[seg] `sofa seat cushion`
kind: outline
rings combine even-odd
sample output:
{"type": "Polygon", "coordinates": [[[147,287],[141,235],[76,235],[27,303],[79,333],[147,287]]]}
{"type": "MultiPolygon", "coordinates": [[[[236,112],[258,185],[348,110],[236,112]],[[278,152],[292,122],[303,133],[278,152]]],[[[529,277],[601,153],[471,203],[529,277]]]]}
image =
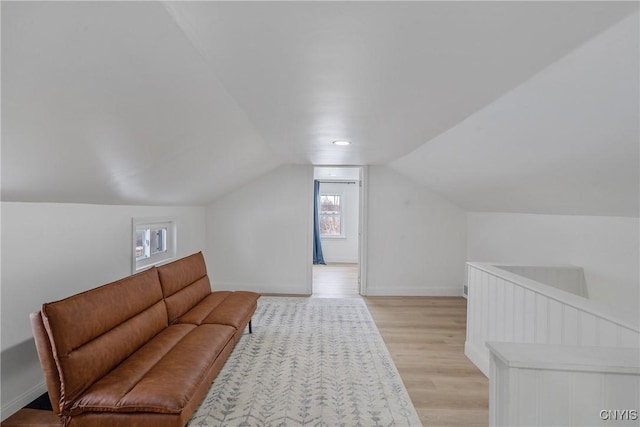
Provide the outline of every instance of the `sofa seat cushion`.
{"type": "Polygon", "coordinates": [[[228,346],[233,346],[234,328],[224,325],[199,325],[179,324],[169,326],[103,378],[96,382],[71,408],[71,416],[86,412],[144,412],[178,414],[187,406],[195,389],[199,387],[221,352],[228,346]]]}
{"type": "Polygon", "coordinates": [[[228,292],[230,291],[219,291],[213,292],[185,314],[177,320],[181,323],[187,323],[199,325],[204,324],[216,324],[232,326],[238,329],[246,323],[248,318],[252,316],[257,306],[257,301],[260,295],[254,292],[242,291],[228,292]]]}
{"type": "Polygon", "coordinates": [[[202,324],[203,320],[214,310],[233,292],[230,291],[213,291],[187,312],[176,320],[176,322],[198,325],[202,324]]]}

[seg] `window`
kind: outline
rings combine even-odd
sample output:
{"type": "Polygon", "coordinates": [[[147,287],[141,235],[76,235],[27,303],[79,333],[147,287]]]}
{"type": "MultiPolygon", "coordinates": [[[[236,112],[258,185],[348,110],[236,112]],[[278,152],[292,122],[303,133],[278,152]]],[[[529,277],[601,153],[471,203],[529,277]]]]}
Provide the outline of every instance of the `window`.
{"type": "Polygon", "coordinates": [[[148,228],[136,229],[136,260],[138,261],[144,259],[149,258],[153,255],[167,252],[166,242],[167,240],[167,227],[162,228],[148,228]]]}
{"type": "Polygon", "coordinates": [[[175,220],[168,218],[155,219],[141,218],[133,218],[133,250],[132,271],[133,273],[154,265],[174,259],[176,251],[176,225],[175,220]]]}
{"type": "Polygon", "coordinates": [[[325,194],[320,196],[320,210],[319,215],[320,235],[324,237],[343,237],[342,204],[342,197],[338,194],[325,194]]]}

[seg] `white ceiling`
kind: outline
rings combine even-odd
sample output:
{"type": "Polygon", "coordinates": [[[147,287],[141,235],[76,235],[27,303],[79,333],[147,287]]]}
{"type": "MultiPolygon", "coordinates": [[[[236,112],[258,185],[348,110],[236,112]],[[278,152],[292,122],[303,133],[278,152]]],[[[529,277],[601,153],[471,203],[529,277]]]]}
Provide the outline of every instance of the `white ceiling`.
{"type": "Polygon", "coordinates": [[[639,15],[629,17],[544,70],[528,81],[404,157],[391,163],[391,167],[443,194],[463,208],[479,211],[598,215],[637,217],[640,204],[639,143],[639,80],[640,72],[638,55],[640,51],[638,23],[639,15]]]}
{"type": "MultiPolygon", "coordinates": [[[[637,178],[637,112],[629,102],[637,95],[637,81],[623,71],[630,64],[637,68],[637,50],[624,51],[631,63],[622,61],[587,73],[580,69],[563,76],[561,65],[639,8],[636,2],[14,2],[2,1],[2,200],[134,204],[203,204],[281,164],[349,165],[384,164],[428,185],[467,209],[556,212],[564,192],[596,187],[585,195],[602,195],[624,181],[610,214],[634,214],[619,199],[630,198],[628,179],[637,178]],[[470,144],[483,154],[489,174],[466,168],[470,144]],[[589,148],[571,158],[555,155],[587,135],[589,148]],[[614,113],[600,122],[600,104],[621,109],[622,127],[616,127],[614,113]],[[593,178],[616,173],[599,162],[607,151],[606,165],[627,159],[618,178],[593,178]],[[513,167],[511,151],[519,151],[517,157],[534,159],[524,180],[522,167],[513,167]],[[520,178],[530,196],[515,199],[505,182],[518,183],[520,178]],[[596,97],[582,97],[591,86],[596,78],[605,86],[596,97]],[[577,84],[572,89],[546,82],[548,74],[577,84]],[[511,113],[532,108],[539,117],[517,120],[511,113]],[[539,175],[550,167],[543,159],[552,157],[555,176],[539,175]],[[330,145],[334,139],[351,139],[349,148],[330,145]],[[570,184],[587,176],[593,170],[592,182],[570,184]],[[622,82],[601,73],[620,73],[622,82]],[[557,176],[568,160],[576,163],[557,176]],[[602,149],[615,143],[616,150],[602,149]],[[556,191],[550,198],[544,189],[556,191]]],[[[611,201],[597,196],[588,207],[570,202],[568,212],[594,214],[593,206],[611,201]]],[[[575,61],[598,64],[606,49],[586,54],[575,61]]],[[[637,31],[637,17],[629,25],[637,31]]],[[[620,49],[633,48],[625,41],[620,49]]]]}

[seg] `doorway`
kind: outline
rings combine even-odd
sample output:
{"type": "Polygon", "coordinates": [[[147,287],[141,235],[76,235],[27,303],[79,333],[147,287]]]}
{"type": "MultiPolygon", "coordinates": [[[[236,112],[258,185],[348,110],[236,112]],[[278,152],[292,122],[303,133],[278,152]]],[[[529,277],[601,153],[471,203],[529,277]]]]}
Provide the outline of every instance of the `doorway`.
{"type": "Polygon", "coordinates": [[[320,244],[320,255],[312,266],[312,296],[317,297],[359,297],[361,293],[361,281],[362,193],[362,179],[363,175],[361,167],[323,167],[314,167],[314,179],[318,184],[318,232],[320,244]]]}

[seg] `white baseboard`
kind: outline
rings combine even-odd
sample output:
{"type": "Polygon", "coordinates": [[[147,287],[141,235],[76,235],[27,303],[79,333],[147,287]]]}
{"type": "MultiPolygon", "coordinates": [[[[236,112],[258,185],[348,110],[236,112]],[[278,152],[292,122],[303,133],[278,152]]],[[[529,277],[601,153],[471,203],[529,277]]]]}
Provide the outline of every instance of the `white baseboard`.
{"type": "Polygon", "coordinates": [[[466,340],[464,352],[466,357],[479,368],[482,373],[489,379],[490,363],[488,353],[488,349],[484,352],[475,345],[470,341],[466,340]]]}
{"type": "Polygon", "coordinates": [[[398,287],[380,289],[368,287],[367,290],[367,296],[462,296],[462,290],[457,288],[444,287],[436,288],[396,288],[398,287]]]}
{"type": "Polygon", "coordinates": [[[324,259],[327,264],[333,263],[348,264],[356,264],[360,261],[356,258],[329,258],[325,257],[324,259]]]}
{"type": "Polygon", "coordinates": [[[241,290],[252,291],[260,293],[279,294],[294,294],[307,295],[311,294],[311,289],[304,287],[302,287],[298,284],[278,284],[258,283],[236,282],[212,282],[212,291],[221,290],[228,290],[232,291],[237,290],[241,290]]]}
{"type": "MultiPolygon", "coordinates": [[[[212,290],[247,290],[261,293],[276,294],[294,294],[307,295],[311,294],[311,289],[303,288],[298,284],[283,284],[253,283],[243,282],[239,283],[233,282],[214,282],[212,285],[212,290]]],[[[442,287],[416,288],[417,287],[391,287],[382,289],[367,287],[366,296],[463,296],[462,288],[442,287]]]]}
{"type": "Polygon", "coordinates": [[[28,390],[8,402],[2,404],[1,413],[0,417],[2,421],[9,417],[47,391],[45,381],[35,385],[28,390]]]}

